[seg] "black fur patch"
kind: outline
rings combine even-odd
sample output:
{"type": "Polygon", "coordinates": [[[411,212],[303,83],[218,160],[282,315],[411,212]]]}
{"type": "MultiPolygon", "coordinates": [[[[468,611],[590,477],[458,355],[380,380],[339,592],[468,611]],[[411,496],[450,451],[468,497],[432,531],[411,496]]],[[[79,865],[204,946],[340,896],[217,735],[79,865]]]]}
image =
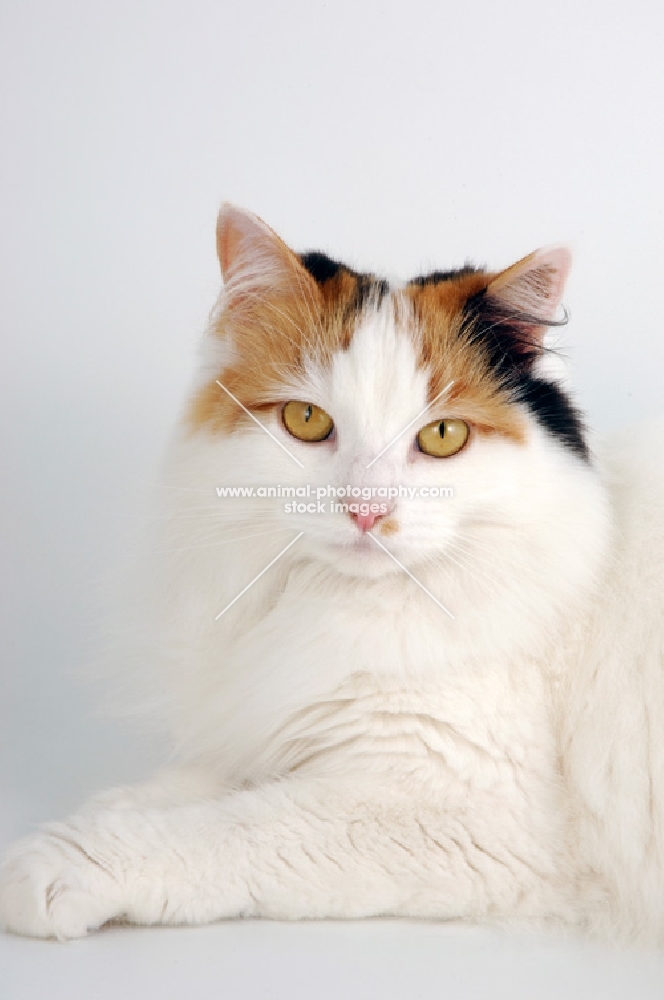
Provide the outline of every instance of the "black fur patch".
{"type": "Polygon", "coordinates": [[[585,438],[585,429],[581,413],[571,402],[560,386],[532,376],[523,376],[519,380],[516,390],[516,398],[527,406],[540,423],[545,428],[585,462],[590,460],[589,450],[585,438]]]}
{"type": "Polygon", "coordinates": [[[369,274],[357,274],[357,290],[356,303],[355,308],[360,312],[369,300],[373,301],[376,305],[380,304],[385,296],[389,293],[389,282],[369,274]]]}
{"type": "Polygon", "coordinates": [[[483,351],[494,374],[502,387],[509,392],[514,401],[524,404],[544,428],[584,461],[590,460],[582,416],[559,385],[547,381],[532,374],[533,365],[542,352],[539,343],[532,337],[533,317],[515,315],[506,312],[488,298],[484,289],[468,300],[465,306],[459,335],[483,351]]]}
{"type": "Polygon", "coordinates": [[[470,264],[466,264],[461,268],[453,270],[441,271],[435,271],[425,275],[418,276],[410,280],[407,284],[422,287],[427,285],[436,284],[468,276],[477,273],[481,273],[483,269],[474,266],[470,264]]]}
{"type": "Polygon", "coordinates": [[[343,268],[348,270],[339,262],[318,251],[311,251],[300,255],[300,260],[305,268],[318,283],[323,283],[332,278],[343,268]]]}
{"type": "Polygon", "coordinates": [[[361,312],[367,303],[372,300],[377,306],[389,292],[389,282],[371,274],[361,273],[337,261],[318,251],[311,251],[300,255],[300,260],[305,268],[320,285],[335,277],[342,270],[353,277],[357,283],[356,293],[352,302],[349,306],[349,312],[361,312]]]}

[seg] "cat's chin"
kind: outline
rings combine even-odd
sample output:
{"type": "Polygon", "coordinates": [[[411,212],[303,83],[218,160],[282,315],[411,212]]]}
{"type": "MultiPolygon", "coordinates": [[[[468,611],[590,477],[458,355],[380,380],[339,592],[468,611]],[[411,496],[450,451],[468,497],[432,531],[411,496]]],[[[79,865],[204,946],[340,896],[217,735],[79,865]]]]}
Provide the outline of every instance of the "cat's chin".
{"type": "Polygon", "coordinates": [[[328,542],[321,545],[317,550],[317,556],[333,566],[339,572],[349,576],[369,578],[378,578],[402,572],[398,564],[368,535],[360,535],[348,541],[338,542],[328,542]]]}

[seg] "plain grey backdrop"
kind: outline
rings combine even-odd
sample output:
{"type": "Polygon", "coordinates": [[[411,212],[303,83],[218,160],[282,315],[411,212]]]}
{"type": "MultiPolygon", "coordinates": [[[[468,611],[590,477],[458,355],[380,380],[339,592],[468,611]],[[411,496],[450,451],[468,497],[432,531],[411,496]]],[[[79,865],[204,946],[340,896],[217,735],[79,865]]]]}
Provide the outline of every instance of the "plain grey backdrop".
{"type": "MultiPolygon", "coordinates": [[[[297,249],[321,248],[365,268],[404,278],[425,268],[457,266],[467,259],[501,268],[547,242],[568,241],[576,256],[566,301],[572,316],[563,347],[575,367],[578,394],[593,426],[605,432],[662,411],[664,228],[664,8],[659,0],[474,3],[227,0],[5,0],[0,7],[0,222],[3,598],[0,746],[0,844],[70,809],[86,794],[107,784],[141,779],[161,758],[160,744],[104,715],[104,690],[81,683],[100,612],[94,596],[116,555],[141,531],[136,506],[153,472],[193,369],[195,346],[220,285],[214,249],[214,220],[221,200],[230,199],[257,212],[297,249]]],[[[1,1000],[49,997],[139,998],[183,996],[325,998],[664,996],[664,958],[552,942],[520,941],[485,931],[392,921],[291,926],[265,923],[230,924],[197,930],[111,930],[73,946],[0,938],[1,1000]]]]}

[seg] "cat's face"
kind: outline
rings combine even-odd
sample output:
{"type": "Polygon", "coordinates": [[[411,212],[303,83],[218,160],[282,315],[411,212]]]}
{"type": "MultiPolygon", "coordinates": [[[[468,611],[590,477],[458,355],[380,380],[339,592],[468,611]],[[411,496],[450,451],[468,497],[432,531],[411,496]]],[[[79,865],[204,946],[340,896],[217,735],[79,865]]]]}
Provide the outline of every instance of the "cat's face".
{"type": "Polygon", "coordinates": [[[583,466],[588,458],[578,417],[558,385],[541,377],[544,332],[557,313],[570,260],[565,250],[540,251],[499,275],[467,268],[448,274],[433,273],[394,290],[372,276],[360,275],[318,254],[295,255],[260,220],[231,208],[221,214],[217,240],[226,288],[209,334],[212,347],[211,377],[197,393],[189,413],[189,425],[217,448],[219,484],[271,489],[281,495],[250,499],[223,498],[242,524],[259,524],[261,531],[283,531],[284,544],[301,530],[298,550],[350,574],[375,576],[443,558],[462,566],[469,557],[470,540],[519,529],[530,516],[545,516],[563,468],[583,466]],[[308,495],[287,496],[287,489],[309,487],[308,495]]]}

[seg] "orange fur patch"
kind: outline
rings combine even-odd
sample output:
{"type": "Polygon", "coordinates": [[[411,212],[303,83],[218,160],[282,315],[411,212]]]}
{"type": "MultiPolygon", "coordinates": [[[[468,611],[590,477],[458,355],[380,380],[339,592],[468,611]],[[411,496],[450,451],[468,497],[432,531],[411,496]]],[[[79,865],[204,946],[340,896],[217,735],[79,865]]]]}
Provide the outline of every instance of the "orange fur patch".
{"type": "Polygon", "coordinates": [[[409,285],[401,292],[414,316],[416,333],[415,342],[420,367],[429,372],[428,399],[433,400],[453,380],[452,388],[430,411],[433,419],[440,417],[457,417],[472,423],[480,433],[501,433],[519,442],[524,441],[525,422],[495,377],[483,353],[458,335],[464,306],[470,297],[488,286],[495,274],[480,272],[426,285],[409,285]]]}
{"type": "MultiPolygon", "coordinates": [[[[343,269],[321,286],[308,274],[293,254],[287,284],[268,293],[230,295],[228,303],[213,323],[213,335],[222,338],[230,336],[235,344],[242,344],[242,359],[225,368],[220,379],[230,392],[249,409],[258,410],[272,407],[282,398],[283,388],[295,379],[305,356],[322,364],[328,363],[333,354],[349,346],[355,324],[359,277],[343,269]]],[[[187,420],[192,431],[202,426],[227,431],[250,419],[212,379],[193,397],[187,415],[187,420]]]]}
{"type": "Polygon", "coordinates": [[[382,535],[389,536],[398,533],[399,529],[399,523],[395,518],[387,517],[387,518],[378,522],[378,530],[382,535]]]}

